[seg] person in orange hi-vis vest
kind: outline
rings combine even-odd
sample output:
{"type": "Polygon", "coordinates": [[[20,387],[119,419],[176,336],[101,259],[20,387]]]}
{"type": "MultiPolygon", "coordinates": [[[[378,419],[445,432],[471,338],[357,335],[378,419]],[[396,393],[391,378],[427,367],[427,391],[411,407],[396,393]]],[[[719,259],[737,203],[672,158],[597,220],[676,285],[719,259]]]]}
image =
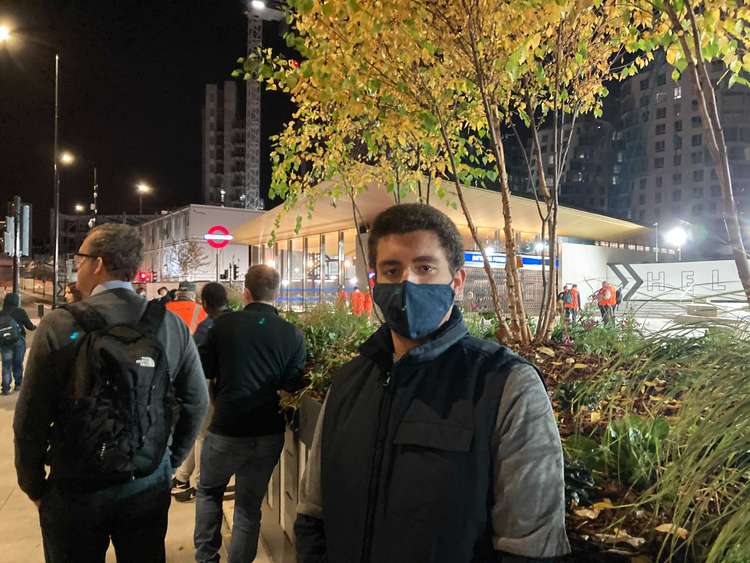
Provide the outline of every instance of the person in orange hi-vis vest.
{"type": "Polygon", "coordinates": [[[614,322],[614,307],[616,304],[616,289],[612,285],[605,281],[604,280],[600,289],[596,292],[595,296],[602,316],[603,322],[606,324],[614,322]]]}
{"type": "Polygon", "coordinates": [[[580,293],[577,284],[573,284],[571,288],[571,293],[572,291],[575,307],[575,314],[574,323],[576,322],[576,318],[580,315],[581,311],[581,304],[580,293]]]}
{"type": "Polygon", "coordinates": [[[351,309],[353,314],[358,316],[363,314],[364,310],[364,296],[357,286],[355,286],[352,292],[350,299],[351,309]]]}
{"type": "Polygon", "coordinates": [[[576,293],[574,293],[573,288],[569,284],[565,284],[563,292],[563,303],[565,318],[566,321],[574,324],[576,322],[577,318],[576,293]]]}
{"type": "Polygon", "coordinates": [[[373,304],[372,295],[371,291],[367,291],[369,292],[363,294],[363,313],[367,315],[368,319],[372,316],[373,310],[373,304]]]}
{"type": "Polygon", "coordinates": [[[190,334],[194,334],[199,324],[206,319],[206,313],[202,306],[195,301],[196,289],[195,283],[184,281],[179,283],[175,299],[166,304],[166,309],[174,313],[188,326],[190,334]]]}

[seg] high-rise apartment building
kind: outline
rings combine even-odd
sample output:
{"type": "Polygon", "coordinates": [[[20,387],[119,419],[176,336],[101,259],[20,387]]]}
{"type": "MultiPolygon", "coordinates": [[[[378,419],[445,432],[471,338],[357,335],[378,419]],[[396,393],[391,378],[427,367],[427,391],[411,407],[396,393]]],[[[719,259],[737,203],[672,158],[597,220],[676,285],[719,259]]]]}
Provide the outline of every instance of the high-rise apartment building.
{"type": "MultiPolygon", "coordinates": [[[[685,250],[690,257],[715,256],[726,252],[726,231],[722,217],[722,202],[719,184],[707,143],[697,99],[691,82],[686,75],[676,82],[671,79],[672,68],[661,58],[656,60],[651,66],[623,83],[621,94],[621,123],[616,142],[616,159],[621,169],[617,179],[617,198],[612,201],[611,211],[648,226],[658,224],[662,232],[679,225],[690,233],[691,241],[685,250]]],[[[729,88],[721,64],[711,65],[712,78],[717,86],[716,95],[728,150],[736,197],[739,205],[746,208],[750,194],[750,90],[740,86],[729,88]]]]}
{"type": "Polygon", "coordinates": [[[203,112],[203,191],[205,203],[235,207],[245,207],[248,190],[245,173],[245,135],[244,100],[241,94],[242,83],[227,81],[220,85],[212,84],[206,85],[203,112]]]}
{"type": "MultiPolygon", "coordinates": [[[[563,139],[569,143],[562,175],[559,195],[561,203],[572,206],[595,211],[604,211],[608,209],[609,195],[614,178],[619,170],[615,162],[615,152],[613,144],[616,129],[606,120],[584,117],[577,120],[571,133],[571,125],[563,125],[563,139]]],[[[540,146],[546,182],[551,186],[554,176],[554,132],[552,128],[545,128],[539,131],[540,146]]],[[[538,186],[539,174],[535,152],[530,143],[532,174],[531,178],[533,186],[538,186]]]]}

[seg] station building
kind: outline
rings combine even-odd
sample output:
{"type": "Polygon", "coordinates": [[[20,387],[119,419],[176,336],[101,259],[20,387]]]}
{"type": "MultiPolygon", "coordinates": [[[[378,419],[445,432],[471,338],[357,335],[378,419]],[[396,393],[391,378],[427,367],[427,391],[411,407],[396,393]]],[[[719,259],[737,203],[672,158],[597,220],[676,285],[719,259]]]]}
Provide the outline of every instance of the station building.
{"type": "MultiPolygon", "coordinates": [[[[340,290],[365,289],[371,276],[366,262],[367,230],[378,213],[395,203],[393,195],[380,186],[373,186],[364,193],[357,195],[354,206],[350,199],[318,201],[311,212],[304,201],[285,211],[282,205],[255,216],[233,229],[234,243],[248,245],[250,265],[264,263],[278,268],[283,279],[279,307],[296,310],[303,310],[318,303],[334,303],[340,290]]],[[[657,249],[652,246],[654,239],[653,230],[634,223],[587,211],[561,206],[558,216],[560,283],[577,283],[584,296],[599,288],[603,279],[612,278],[607,266],[611,263],[641,263],[655,260],[657,249]]],[[[517,247],[524,263],[520,271],[525,301],[530,308],[540,304],[543,289],[542,264],[541,222],[535,199],[527,197],[511,196],[512,217],[517,247]]],[[[505,290],[502,205],[499,192],[464,186],[464,194],[481,241],[488,252],[502,300],[505,290]]],[[[474,311],[492,308],[489,286],[481,258],[455,194],[449,190],[444,198],[433,197],[430,203],[443,211],[457,224],[464,239],[467,279],[464,295],[457,298],[474,311]]],[[[673,260],[674,250],[659,248],[661,260],[673,260]]],[[[416,200],[416,195],[401,198],[402,203],[416,200]]]]}

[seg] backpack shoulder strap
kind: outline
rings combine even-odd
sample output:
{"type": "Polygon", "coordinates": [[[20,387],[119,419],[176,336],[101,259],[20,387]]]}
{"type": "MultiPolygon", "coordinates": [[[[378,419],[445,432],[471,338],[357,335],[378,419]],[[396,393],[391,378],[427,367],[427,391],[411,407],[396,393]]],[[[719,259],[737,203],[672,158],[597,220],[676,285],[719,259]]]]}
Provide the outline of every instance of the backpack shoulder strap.
{"type": "Polygon", "coordinates": [[[162,324],[166,313],[166,308],[164,303],[158,299],[149,301],[143,315],[138,324],[139,329],[150,335],[155,335],[162,324]]]}
{"type": "Polygon", "coordinates": [[[106,320],[95,308],[84,302],[80,302],[72,304],[67,304],[60,307],[71,313],[76,323],[86,332],[91,332],[105,328],[108,324],[106,320]]]}

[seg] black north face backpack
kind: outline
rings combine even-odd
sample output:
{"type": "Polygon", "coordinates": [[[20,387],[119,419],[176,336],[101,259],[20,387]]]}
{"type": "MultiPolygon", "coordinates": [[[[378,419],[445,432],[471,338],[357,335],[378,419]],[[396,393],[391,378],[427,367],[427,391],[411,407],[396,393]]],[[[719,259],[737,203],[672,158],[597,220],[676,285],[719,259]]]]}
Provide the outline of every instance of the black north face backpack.
{"type": "Polygon", "coordinates": [[[138,324],[108,325],[105,319],[93,308],[84,303],[65,306],[85,333],[68,347],[66,363],[61,366],[67,392],[52,447],[53,470],[64,479],[118,482],[148,475],[156,470],[163,458],[173,426],[175,399],[165,351],[155,336],[165,317],[165,308],[162,302],[150,301],[138,324]]]}
{"type": "Polygon", "coordinates": [[[20,329],[17,323],[10,315],[4,314],[0,314],[0,347],[7,347],[16,344],[20,338],[20,329]]]}

